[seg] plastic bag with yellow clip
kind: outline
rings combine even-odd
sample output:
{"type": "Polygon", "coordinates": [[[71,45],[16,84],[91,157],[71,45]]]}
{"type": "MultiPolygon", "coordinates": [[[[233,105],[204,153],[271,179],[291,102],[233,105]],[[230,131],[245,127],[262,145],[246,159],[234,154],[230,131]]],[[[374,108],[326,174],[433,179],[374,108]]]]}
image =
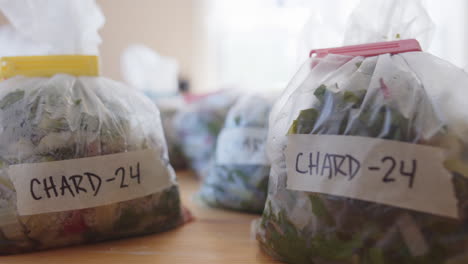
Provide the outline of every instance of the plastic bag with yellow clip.
{"type": "Polygon", "coordinates": [[[45,48],[37,51],[37,56],[20,57],[3,57],[0,61],[0,75],[4,80],[0,84],[0,254],[8,254],[92,242],[163,231],[181,225],[185,220],[173,169],[170,165],[158,110],[150,100],[119,83],[99,76],[98,57],[90,54],[96,54],[99,37],[97,31],[104,21],[95,1],[35,1],[21,0],[16,2],[0,1],[0,7],[18,34],[45,48]]]}

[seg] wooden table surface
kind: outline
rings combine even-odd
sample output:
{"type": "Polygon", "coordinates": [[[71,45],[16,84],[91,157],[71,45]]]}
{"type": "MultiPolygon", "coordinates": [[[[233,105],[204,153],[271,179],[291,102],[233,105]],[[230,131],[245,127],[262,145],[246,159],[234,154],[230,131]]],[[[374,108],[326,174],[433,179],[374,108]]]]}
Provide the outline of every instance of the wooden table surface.
{"type": "Polygon", "coordinates": [[[155,263],[188,263],[192,264],[205,263],[278,263],[261,252],[250,231],[251,222],[260,216],[214,209],[204,206],[194,200],[194,196],[198,188],[198,182],[190,172],[183,171],[177,173],[178,178],[181,188],[183,202],[190,210],[194,216],[195,220],[177,229],[163,233],[140,237],[61,249],[18,255],[0,257],[0,264],[7,263],[75,263],[86,264],[97,263],[101,264],[132,263],[138,264],[155,263]]]}

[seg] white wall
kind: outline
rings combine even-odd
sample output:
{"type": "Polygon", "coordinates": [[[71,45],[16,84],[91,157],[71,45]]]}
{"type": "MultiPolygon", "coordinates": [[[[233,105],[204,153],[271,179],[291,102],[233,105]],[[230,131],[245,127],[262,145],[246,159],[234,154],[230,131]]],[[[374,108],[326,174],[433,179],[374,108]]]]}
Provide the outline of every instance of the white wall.
{"type": "Polygon", "coordinates": [[[428,51],[451,62],[460,67],[464,68],[468,67],[468,1],[464,0],[449,0],[445,1],[437,0],[423,0],[427,8],[429,14],[435,25],[434,36],[428,51]]]}
{"type": "Polygon", "coordinates": [[[126,47],[131,44],[138,43],[146,45],[155,50],[162,55],[174,57],[179,61],[182,77],[189,78],[195,74],[192,64],[194,57],[194,29],[197,25],[194,15],[197,8],[197,0],[97,0],[106,18],[106,23],[100,33],[103,39],[103,43],[101,47],[101,57],[103,74],[109,77],[120,80],[122,79],[120,71],[120,56],[126,47]]]}

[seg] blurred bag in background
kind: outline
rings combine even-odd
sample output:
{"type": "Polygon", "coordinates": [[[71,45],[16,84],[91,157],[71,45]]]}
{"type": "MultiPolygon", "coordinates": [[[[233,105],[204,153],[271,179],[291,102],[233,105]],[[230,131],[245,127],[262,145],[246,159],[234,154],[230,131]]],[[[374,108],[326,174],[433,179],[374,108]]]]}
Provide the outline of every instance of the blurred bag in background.
{"type": "Polygon", "coordinates": [[[186,104],[182,96],[179,92],[178,69],[178,65],[175,59],[161,56],[149,48],[143,45],[132,45],[127,48],[122,55],[121,60],[121,67],[124,78],[130,86],[136,88],[147,96],[154,102],[155,102],[160,110],[164,132],[168,146],[169,157],[171,164],[176,170],[186,168],[187,162],[181,150],[180,141],[177,137],[176,132],[173,126],[173,119],[176,113],[182,110],[186,104]]]}
{"type": "Polygon", "coordinates": [[[255,94],[248,94],[241,96],[228,112],[224,125],[218,137],[214,162],[207,177],[203,181],[199,194],[200,198],[208,204],[212,206],[256,213],[262,213],[266,197],[269,171],[270,167],[265,150],[269,114],[273,100],[267,96],[255,94]]]}
{"type": "Polygon", "coordinates": [[[188,159],[190,167],[197,173],[198,177],[203,178],[207,176],[209,172],[211,164],[213,160],[216,147],[216,142],[230,107],[234,104],[238,93],[234,90],[223,90],[220,92],[196,97],[186,97],[189,101],[188,105],[174,116],[173,124],[184,155],[188,159]]]}

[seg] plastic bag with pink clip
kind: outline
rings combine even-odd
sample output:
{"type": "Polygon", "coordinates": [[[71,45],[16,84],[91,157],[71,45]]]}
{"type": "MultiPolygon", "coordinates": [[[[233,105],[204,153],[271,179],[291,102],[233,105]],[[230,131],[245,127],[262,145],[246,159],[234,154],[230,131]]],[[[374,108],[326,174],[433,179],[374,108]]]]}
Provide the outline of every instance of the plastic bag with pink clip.
{"type": "MultiPolygon", "coordinates": [[[[468,109],[465,101],[468,74],[448,62],[420,50],[416,42],[407,40],[316,51],[298,72],[274,106],[270,117],[267,150],[272,165],[269,182],[269,193],[262,219],[257,224],[257,237],[262,248],[274,257],[290,263],[468,263],[468,156],[468,109]]],[[[351,16],[345,39],[345,44],[364,44],[370,42],[416,38],[422,42],[430,39],[430,20],[419,1],[362,0],[351,16]]]]}

